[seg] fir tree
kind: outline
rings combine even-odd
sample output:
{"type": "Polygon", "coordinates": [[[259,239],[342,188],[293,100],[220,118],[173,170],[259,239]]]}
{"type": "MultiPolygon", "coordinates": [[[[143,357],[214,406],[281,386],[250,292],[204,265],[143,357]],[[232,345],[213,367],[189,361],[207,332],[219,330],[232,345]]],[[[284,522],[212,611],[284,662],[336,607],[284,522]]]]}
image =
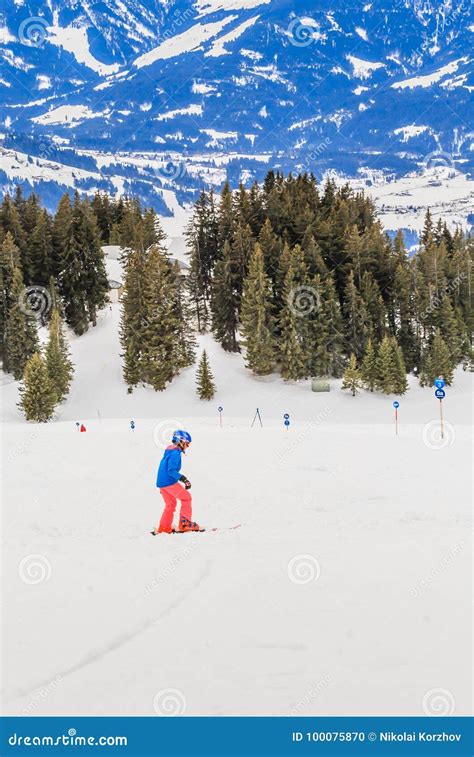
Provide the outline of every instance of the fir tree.
{"type": "Polygon", "coordinates": [[[180,270],[179,264],[176,260],[173,266],[174,282],[175,283],[173,296],[174,304],[174,314],[177,319],[177,327],[175,345],[175,365],[178,371],[182,368],[187,367],[193,364],[195,360],[196,340],[192,324],[191,307],[189,301],[189,294],[184,276],[180,270]]]}
{"type": "Polygon", "coordinates": [[[348,366],[344,372],[341,388],[343,390],[349,390],[352,392],[352,396],[355,396],[357,391],[362,387],[361,373],[358,368],[356,356],[352,353],[349,360],[348,366]]]}
{"type": "Polygon", "coordinates": [[[422,386],[425,385],[432,386],[435,378],[441,376],[444,378],[446,385],[450,386],[453,380],[454,369],[456,361],[443,338],[439,329],[436,332],[431,345],[423,354],[420,375],[420,382],[422,386]]]}
{"type": "Polygon", "coordinates": [[[8,312],[5,330],[4,370],[12,374],[18,380],[22,378],[26,364],[31,356],[38,350],[38,341],[35,318],[26,313],[24,300],[25,289],[21,272],[18,268],[14,268],[11,292],[11,298],[12,304],[8,312]]]}
{"type": "Polygon", "coordinates": [[[50,420],[53,414],[56,402],[56,393],[48,374],[46,366],[39,352],[35,352],[28,360],[25,368],[22,386],[20,388],[20,398],[19,406],[23,411],[27,420],[38,422],[46,422],[50,420]]]}
{"type": "Polygon", "coordinates": [[[406,371],[401,350],[394,337],[385,336],[380,346],[377,363],[378,367],[378,375],[377,384],[378,388],[386,394],[394,393],[400,395],[405,393],[408,387],[406,376],[406,371]]]}
{"type": "Polygon", "coordinates": [[[365,386],[366,386],[372,393],[377,385],[378,373],[378,367],[377,354],[371,339],[369,337],[367,344],[365,353],[361,367],[361,377],[365,386]]]}
{"type": "Polygon", "coordinates": [[[161,245],[157,244],[150,248],[143,270],[143,295],[144,317],[143,326],[140,332],[141,347],[140,368],[140,379],[149,384],[157,391],[162,391],[179,370],[174,361],[176,354],[176,342],[179,325],[179,319],[174,309],[175,299],[175,278],[165,250],[161,245]]]}
{"type": "Polygon", "coordinates": [[[49,336],[45,351],[45,359],[46,369],[52,386],[54,390],[56,403],[62,402],[69,392],[69,388],[72,380],[73,372],[73,365],[70,359],[68,346],[64,332],[60,315],[57,309],[53,309],[49,326],[49,336]]]}
{"type": "Polygon", "coordinates": [[[263,375],[273,372],[275,361],[274,323],[270,310],[271,305],[270,301],[271,287],[269,277],[265,274],[263,253],[258,243],[256,243],[249,267],[249,273],[245,281],[242,301],[241,320],[241,329],[246,350],[246,365],[257,374],[263,375]]]}
{"type": "MultiPolygon", "coordinates": [[[[0,247],[0,357],[5,361],[5,331],[9,311],[14,301],[12,293],[12,289],[14,270],[20,266],[20,254],[18,249],[13,240],[11,233],[7,232],[4,240],[0,247]]],[[[8,369],[4,362],[4,370],[8,369]]]]}
{"type": "Polygon", "coordinates": [[[196,374],[196,383],[197,393],[200,399],[211,400],[215,394],[215,386],[207,355],[205,348],[202,353],[198,368],[196,374]]]}
{"type": "Polygon", "coordinates": [[[143,334],[145,323],[145,311],[143,287],[145,255],[140,251],[133,251],[129,258],[125,275],[124,290],[121,301],[122,307],[120,330],[120,340],[122,348],[123,368],[124,379],[128,386],[128,393],[132,392],[134,387],[139,383],[141,374],[140,366],[143,343],[143,334]]]}
{"type": "Polygon", "coordinates": [[[368,314],[363,300],[356,286],[353,272],[351,271],[348,278],[345,290],[343,311],[345,316],[345,332],[347,341],[358,360],[362,359],[369,334],[368,323],[368,314]]]}
{"type": "Polygon", "coordinates": [[[215,264],[211,297],[212,319],[212,330],[216,339],[226,351],[235,352],[240,351],[237,339],[238,317],[237,313],[238,305],[238,297],[234,289],[234,282],[231,269],[231,251],[230,244],[226,241],[224,245],[223,258],[215,264]]]}
{"type": "Polygon", "coordinates": [[[299,260],[301,251],[295,248],[292,252],[290,263],[285,279],[283,294],[285,303],[280,318],[280,336],[279,340],[281,371],[283,378],[296,380],[307,377],[309,373],[309,362],[306,350],[308,343],[307,335],[308,327],[305,321],[305,313],[298,310],[298,302],[295,301],[298,296],[298,289],[305,271],[304,261],[299,260]]]}
{"type": "Polygon", "coordinates": [[[41,210],[38,214],[36,223],[29,237],[29,250],[30,272],[31,281],[36,285],[40,285],[46,287],[53,270],[53,250],[51,220],[49,215],[46,210],[41,210]]]}

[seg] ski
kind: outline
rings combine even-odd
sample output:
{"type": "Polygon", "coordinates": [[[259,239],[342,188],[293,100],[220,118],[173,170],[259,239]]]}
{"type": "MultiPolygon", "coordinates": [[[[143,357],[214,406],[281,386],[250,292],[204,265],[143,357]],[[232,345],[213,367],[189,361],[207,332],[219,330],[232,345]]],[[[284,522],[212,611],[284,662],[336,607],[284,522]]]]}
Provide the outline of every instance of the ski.
{"type": "MultiPolygon", "coordinates": [[[[233,530],[239,528],[243,524],[238,524],[228,527],[215,527],[207,529],[200,529],[196,531],[188,530],[190,531],[184,531],[174,530],[170,533],[174,534],[195,533],[201,533],[206,531],[213,532],[224,530],[233,530]]],[[[154,530],[150,532],[152,536],[158,535],[154,530]]]]}

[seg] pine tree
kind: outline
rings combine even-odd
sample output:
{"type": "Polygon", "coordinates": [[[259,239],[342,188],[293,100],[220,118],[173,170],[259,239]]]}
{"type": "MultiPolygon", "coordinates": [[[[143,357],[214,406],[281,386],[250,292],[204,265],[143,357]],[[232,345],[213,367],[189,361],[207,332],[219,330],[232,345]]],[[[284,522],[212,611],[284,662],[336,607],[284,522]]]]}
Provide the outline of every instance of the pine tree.
{"type": "Polygon", "coordinates": [[[121,301],[122,307],[120,330],[120,340],[122,348],[123,368],[124,379],[128,386],[128,393],[132,392],[134,387],[139,383],[141,374],[141,358],[143,343],[143,334],[145,323],[145,309],[143,292],[144,286],[144,271],[145,257],[142,251],[133,251],[129,258],[125,275],[124,290],[121,301]]]}
{"type": "Polygon", "coordinates": [[[47,372],[54,390],[56,403],[62,402],[69,392],[69,388],[72,380],[73,372],[73,365],[70,359],[68,346],[64,332],[61,318],[57,309],[53,309],[49,326],[49,336],[45,351],[45,361],[47,372]]]}
{"type": "Polygon", "coordinates": [[[46,366],[39,352],[35,352],[29,359],[26,364],[22,385],[20,388],[20,398],[19,406],[23,411],[27,420],[38,422],[46,422],[50,420],[53,414],[56,402],[56,393],[48,374],[46,366]]]}
{"type": "Polygon", "coordinates": [[[343,390],[349,390],[352,392],[352,396],[355,396],[357,392],[362,386],[361,374],[357,365],[357,361],[356,356],[352,353],[349,360],[348,366],[344,372],[341,388],[343,390]]]}
{"type": "MultiPolygon", "coordinates": [[[[20,266],[20,253],[13,240],[12,234],[8,231],[0,247],[0,358],[5,361],[5,331],[9,311],[14,301],[12,293],[12,287],[14,270],[20,266]]],[[[8,370],[4,361],[4,370],[8,370]]]]}
{"type": "Polygon", "coordinates": [[[377,364],[378,366],[378,375],[377,384],[378,388],[386,394],[394,393],[400,395],[405,393],[408,387],[406,376],[406,369],[404,364],[402,352],[394,337],[390,337],[386,336],[382,341],[379,351],[377,364]]]}
{"type": "Polygon", "coordinates": [[[34,284],[46,287],[53,270],[53,250],[51,220],[49,215],[46,210],[41,210],[38,214],[37,221],[33,229],[29,238],[29,249],[30,271],[31,280],[34,284]]]}
{"type": "Polygon", "coordinates": [[[211,297],[212,319],[212,330],[216,339],[226,351],[235,352],[241,351],[237,341],[238,317],[237,313],[238,305],[238,297],[235,291],[231,268],[231,251],[230,244],[226,241],[224,245],[223,258],[215,264],[211,297]]]}
{"type": "Polygon", "coordinates": [[[378,371],[377,353],[371,339],[369,338],[367,343],[366,350],[361,367],[361,377],[365,386],[366,386],[372,393],[377,385],[378,371]]]}
{"type": "Polygon", "coordinates": [[[363,300],[355,284],[353,271],[351,270],[348,277],[344,298],[345,332],[347,342],[356,356],[357,360],[361,360],[363,356],[369,334],[368,323],[368,314],[363,300]]]}
{"type": "Polygon", "coordinates": [[[157,243],[150,248],[143,270],[143,296],[144,316],[143,327],[140,331],[141,348],[140,367],[140,380],[151,385],[156,391],[162,391],[179,370],[174,361],[176,354],[176,340],[179,327],[179,318],[175,311],[175,279],[172,268],[164,248],[157,243]]]}
{"type": "Polygon", "coordinates": [[[103,253],[101,249],[96,220],[87,200],[81,201],[78,194],[76,193],[71,213],[65,198],[61,202],[61,217],[67,225],[67,235],[58,228],[59,207],[53,230],[59,267],[59,288],[64,304],[66,321],[78,336],[88,330],[89,322],[96,325],[97,311],[106,304],[108,293],[108,284],[103,253]]]}
{"type": "Polygon", "coordinates": [[[198,368],[196,374],[196,381],[197,393],[200,399],[211,400],[215,394],[215,386],[207,355],[205,348],[202,353],[198,368]]]}
{"type": "Polygon", "coordinates": [[[307,377],[309,373],[309,359],[306,350],[308,343],[308,327],[305,321],[305,313],[298,310],[298,304],[295,299],[298,295],[298,289],[301,285],[300,282],[306,280],[306,270],[303,262],[300,258],[301,250],[294,248],[291,255],[290,264],[285,279],[283,292],[285,305],[280,316],[280,334],[279,344],[280,352],[281,374],[283,378],[296,380],[307,377]]]}
{"type": "Polygon", "coordinates": [[[265,274],[263,253],[258,243],[256,243],[249,267],[249,272],[244,284],[241,314],[241,329],[246,350],[246,366],[259,375],[263,375],[273,372],[275,359],[274,323],[270,310],[271,285],[269,277],[265,274]]]}
{"type": "Polygon", "coordinates": [[[195,360],[196,344],[196,340],[192,323],[191,307],[189,301],[189,292],[186,285],[185,277],[181,272],[178,261],[173,264],[174,284],[173,296],[174,302],[174,314],[177,319],[177,327],[175,343],[175,364],[177,371],[193,364],[195,360]]]}
{"type": "Polygon", "coordinates": [[[454,369],[456,361],[441,334],[441,330],[437,329],[431,345],[423,354],[420,376],[420,382],[422,386],[425,385],[432,386],[435,378],[441,376],[444,378],[446,385],[450,386],[453,380],[454,369]]]}
{"type": "Polygon", "coordinates": [[[35,319],[27,314],[24,301],[25,289],[21,272],[18,268],[14,268],[11,292],[11,299],[12,303],[7,316],[5,331],[4,371],[12,373],[16,380],[22,379],[26,364],[31,356],[38,350],[38,340],[35,319]]]}

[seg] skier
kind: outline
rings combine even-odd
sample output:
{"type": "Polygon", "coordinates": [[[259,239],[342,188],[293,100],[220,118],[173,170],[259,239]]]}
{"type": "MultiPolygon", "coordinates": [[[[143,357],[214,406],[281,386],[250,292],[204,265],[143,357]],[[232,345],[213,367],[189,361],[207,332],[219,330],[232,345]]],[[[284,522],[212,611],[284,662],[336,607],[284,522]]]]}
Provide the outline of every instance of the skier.
{"type": "Polygon", "coordinates": [[[189,446],[192,440],[190,434],[183,430],[176,430],[172,437],[172,444],[167,447],[159,466],[157,477],[157,485],[165,502],[165,507],[158,527],[154,530],[153,534],[166,533],[173,533],[172,523],[177,501],[181,502],[179,525],[178,532],[203,531],[197,523],[192,521],[192,498],[190,493],[191,483],[184,475],[180,474],[181,464],[181,457],[189,446]],[[179,482],[185,484],[183,489],[179,482]]]}

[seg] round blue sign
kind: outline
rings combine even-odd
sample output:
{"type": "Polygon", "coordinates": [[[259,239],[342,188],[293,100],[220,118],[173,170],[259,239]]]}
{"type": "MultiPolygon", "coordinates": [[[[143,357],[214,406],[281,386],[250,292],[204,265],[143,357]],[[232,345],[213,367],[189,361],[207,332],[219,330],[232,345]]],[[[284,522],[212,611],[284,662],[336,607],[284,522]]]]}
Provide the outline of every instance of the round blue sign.
{"type": "Polygon", "coordinates": [[[396,409],[398,409],[400,405],[401,404],[397,401],[394,401],[393,403],[393,407],[396,409]]]}
{"type": "Polygon", "coordinates": [[[290,416],[288,415],[290,414],[286,413],[284,415],[284,419],[288,420],[290,416]]]}
{"type": "Polygon", "coordinates": [[[223,407],[219,406],[218,409],[219,412],[222,412],[223,411],[223,407]]]}
{"type": "Polygon", "coordinates": [[[133,420],[130,422],[130,426],[132,430],[135,428],[135,422],[133,420]]]}
{"type": "Polygon", "coordinates": [[[435,396],[440,400],[442,400],[445,396],[446,395],[445,391],[441,388],[437,388],[435,391],[435,396]]]}
{"type": "Polygon", "coordinates": [[[290,424],[290,422],[287,418],[284,422],[285,427],[286,426],[289,426],[290,424]]]}
{"type": "Polygon", "coordinates": [[[443,389],[444,385],[445,387],[445,382],[443,378],[439,377],[434,380],[434,386],[439,389],[443,389]]]}

